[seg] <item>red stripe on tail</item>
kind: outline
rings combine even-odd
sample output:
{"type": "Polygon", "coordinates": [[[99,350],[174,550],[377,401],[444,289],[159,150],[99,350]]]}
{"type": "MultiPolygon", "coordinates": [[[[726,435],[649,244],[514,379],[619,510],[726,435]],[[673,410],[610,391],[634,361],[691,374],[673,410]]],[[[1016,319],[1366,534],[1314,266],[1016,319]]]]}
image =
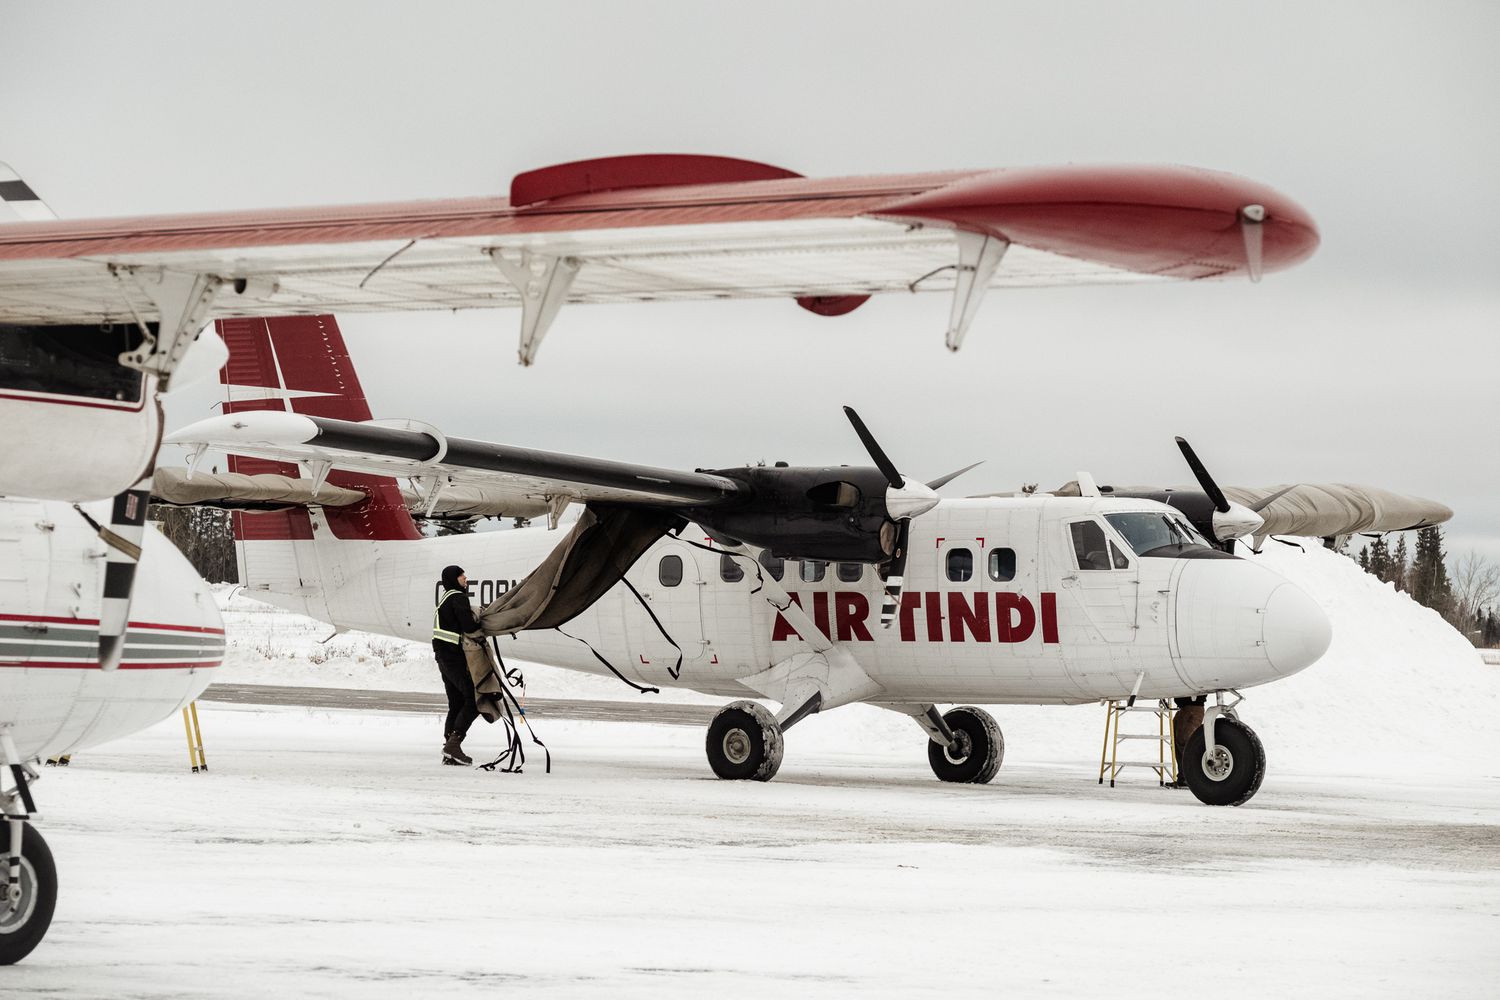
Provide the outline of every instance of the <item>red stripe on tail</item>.
{"type": "MultiPolygon", "coordinates": [[[[371,420],[371,412],[334,316],[323,315],[219,320],[215,324],[231,355],[220,374],[227,391],[224,413],[273,410],[354,421],[371,420]]],[[[349,507],[327,507],[323,510],[334,536],[341,539],[380,540],[412,540],[422,537],[404,506],[394,478],[333,471],[326,482],[366,493],[367,500],[349,507]]],[[[233,520],[236,540],[300,540],[314,537],[309,516],[305,509],[272,513],[235,513],[233,520]]],[[[230,455],[229,471],[244,474],[272,473],[297,477],[301,472],[292,464],[230,455]]]]}

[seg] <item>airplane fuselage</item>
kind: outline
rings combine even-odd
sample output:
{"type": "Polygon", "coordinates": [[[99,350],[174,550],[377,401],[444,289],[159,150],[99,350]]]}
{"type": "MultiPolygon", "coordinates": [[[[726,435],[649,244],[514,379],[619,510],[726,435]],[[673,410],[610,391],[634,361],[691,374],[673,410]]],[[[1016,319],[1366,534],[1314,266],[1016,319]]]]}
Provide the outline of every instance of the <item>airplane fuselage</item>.
{"type": "MultiPolygon", "coordinates": [[[[98,658],[100,609],[107,550],[95,531],[68,503],[0,497],[0,727],[10,732],[22,757],[61,755],[151,726],[200,695],[224,657],[224,629],[212,593],[181,553],[158,531],[147,529],[121,662],[115,670],[101,671],[98,658]]],[[[108,503],[84,506],[97,518],[108,519],[108,503]]]]}
{"type": "MultiPolygon", "coordinates": [[[[1306,595],[1268,569],[1200,546],[1173,557],[1137,555],[1105,515],[1126,512],[1158,514],[1157,505],[1104,498],[1023,497],[943,502],[913,522],[904,593],[896,621],[887,630],[878,621],[883,584],[870,565],[770,560],[727,555],[695,526],[658,541],[625,576],[640,598],[622,583],[560,630],[528,631],[501,640],[501,655],[594,673],[606,673],[590,646],[635,683],[686,687],[727,697],[756,693],[742,682],[809,648],[807,637],[760,592],[763,575],[781,570],[780,585],[829,639],[846,649],[881,689],[881,701],[1068,704],[1125,696],[1166,697],[1265,683],[1304,668],[1327,647],[1327,621],[1306,595]],[[1105,566],[1080,551],[1076,538],[1105,538],[1105,566]]],[[[240,542],[242,576],[251,595],[347,628],[418,640],[430,638],[439,569],[452,562],[467,569],[471,600],[484,605],[523,579],[556,544],[559,534],[536,528],[410,541],[336,540],[315,510],[313,540],[240,542]]]]}

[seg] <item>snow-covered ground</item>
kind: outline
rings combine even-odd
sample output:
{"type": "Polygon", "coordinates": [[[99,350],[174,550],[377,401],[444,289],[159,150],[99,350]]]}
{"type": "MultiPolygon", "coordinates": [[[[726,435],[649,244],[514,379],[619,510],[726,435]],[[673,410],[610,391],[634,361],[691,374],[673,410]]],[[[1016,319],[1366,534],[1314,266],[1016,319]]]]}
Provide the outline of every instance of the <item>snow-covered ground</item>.
{"type": "MultiPolygon", "coordinates": [[[[932,780],[915,726],[881,710],[856,705],[807,720],[789,733],[785,766],[770,784],[717,782],[703,763],[702,732],[684,727],[547,720],[539,732],[554,752],[551,775],[534,755],[523,775],[438,767],[435,717],[201,705],[210,774],[190,776],[178,720],[84,755],[37,789],[63,882],[56,920],[46,942],[23,964],[0,973],[0,994],[30,997],[287,997],[789,995],[1151,996],[1205,989],[1217,996],[1494,997],[1500,967],[1500,674],[1435,617],[1330,553],[1277,548],[1266,556],[1323,602],[1335,622],[1334,645],[1325,661],[1293,679],[1251,692],[1242,713],[1267,744],[1270,772],[1258,797],[1240,809],[1212,809],[1133,773],[1113,789],[1095,783],[1103,718],[1100,708],[995,709],[1008,739],[1006,763],[992,786],[946,786],[932,780]]],[[[376,637],[340,636],[322,663],[308,663],[306,649],[328,629],[233,598],[228,607],[233,650],[223,680],[437,690],[429,651],[414,643],[408,659],[376,637]]],[[[641,698],[616,682],[530,667],[529,686],[535,696],[641,698]]],[[[470,745],[494,746],[496,730],[482,727],[470,745]]]]}

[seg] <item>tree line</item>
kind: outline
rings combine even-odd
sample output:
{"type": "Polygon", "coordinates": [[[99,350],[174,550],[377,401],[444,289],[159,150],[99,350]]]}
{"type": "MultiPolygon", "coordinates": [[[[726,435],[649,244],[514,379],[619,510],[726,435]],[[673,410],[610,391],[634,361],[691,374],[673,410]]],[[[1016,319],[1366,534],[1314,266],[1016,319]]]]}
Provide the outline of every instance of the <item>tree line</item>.
{"type": "Polygon", "coordinates": [[[1363,569],[1409,595],[1417,602],[1436,611],[1475,645],[1486,648],[1500,645],[1500,566],[1472,551],[1456,560],[1450,573],[1441,527],[1431,526],[1417,531],[1415,552],[1409,552],[1405,533],[1401,535],[1393,548],[1383,535],[1362,547],[1355,559],[1363,569]]]}

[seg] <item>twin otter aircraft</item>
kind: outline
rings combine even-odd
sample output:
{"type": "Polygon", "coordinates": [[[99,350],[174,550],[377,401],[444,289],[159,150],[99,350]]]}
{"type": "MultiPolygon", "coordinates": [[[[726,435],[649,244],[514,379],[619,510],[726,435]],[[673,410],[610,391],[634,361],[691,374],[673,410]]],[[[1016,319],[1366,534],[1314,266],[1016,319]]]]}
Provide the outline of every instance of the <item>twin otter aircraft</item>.
{"type": "Polygon", "coordinates": [[[938,703],[1078,704],[1107,698],[1215,695],[1182,763],[1189,788],[1206,804],[1240,804],[1255,794],[1264,773],[1264,749],[1224,695],[1293,674],[1318,660],[1331,641],[1328,619],[1306,594],[1270,570],[1209,544],[1180,511],[1156,501],[1102,496],[1084,476],[1079,497],[1029,496],[944,500],[929,486],[902,476],[852,409],[846,411],[874,467],[749,467],[685,473],[452,438],[413,421],[373,421],[332,316],[221,321],[219,331],[230,350],[226,412],[171,435],[169,443],[230,451],[231,473],[296,477],[299,462],[312,473],[312,503],[233,515],[243,582],[257,598],[348,628],[419,640],[431,636],[437,570],[455,561],[469,569],[471,594],[497,611],[502,654],[586,672],[616,672],[639,686],[680,686],[733,699],[708,727],[707,756],[719,777],[768,780],[780,767],[784,731],[813,713],[860,701],[909,714],[927,734],[930,766],[943,781],[988,782],[1003,761],[1003,736],[990,714],[967,705],[940,712],[938,703]],[[396,491],[395,475],[422,482],[430,504],[443,489],[482,486],[560,511],[571,501],[586,504],[582,518],[563,535],[540,528],[424,539],[396,491]],[[360,498],[337,507],[315,499],[321,490],[360,498]],[[775,715],[750,697],[779,702],[775,715]]]}

